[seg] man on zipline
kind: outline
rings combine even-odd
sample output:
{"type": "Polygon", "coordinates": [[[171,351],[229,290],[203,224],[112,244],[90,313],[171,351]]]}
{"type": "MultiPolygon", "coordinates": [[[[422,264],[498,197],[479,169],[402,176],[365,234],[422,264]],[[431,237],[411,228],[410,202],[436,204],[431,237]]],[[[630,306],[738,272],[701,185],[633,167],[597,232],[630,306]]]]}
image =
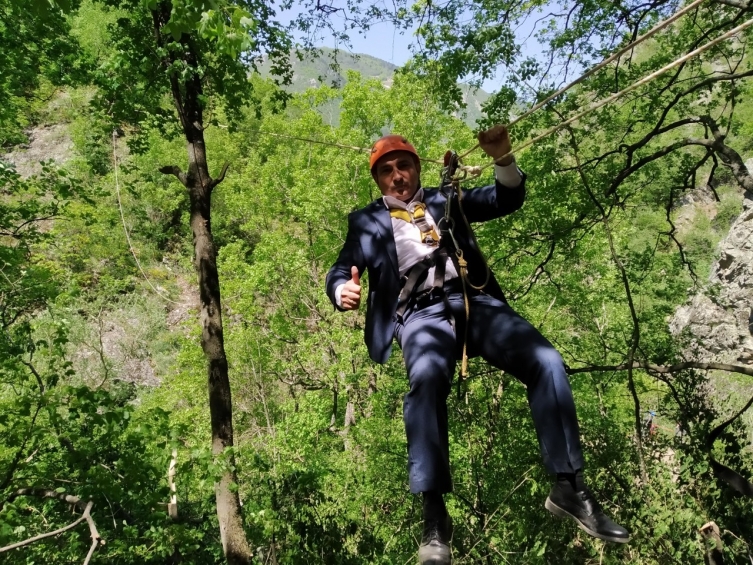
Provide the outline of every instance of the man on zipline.
{"type": "MultiPolygon", "coordinates": [[[[419,550],[419,564],[451,564],[451,524],[442,496],[452,490],[449,459],[447,399],[455,369],[466,339],[469,357],[480,356],[499,369],[511,373],[525,385],[545,465],[557,478],[544,507],[556,515],[574,519],[580,528],[596,538],[621,543],[629,541],[629,532],[606,516],[585,485],[582,472],[583,462],[575,406],[562,357],[539,331],[510,307],[492,274],[481,291],[468,284],[482,285],[487,277],[487,267],[454,201],[452,207],[452,221],[444,220],[446,198],[439,189],[425,189],[420,186],[420,162],[415,148],[402,136],[388,134],[371,147],[370,171],[383,196],[349,215],[347,238],[337,260],[327,275],[326,290],[333,304],[342,311],[359,309],[361,299],[360,276],[368,269],[370,278],[364,337],[372,360],[384,364],[390,356],[393,337],[403,351],[410,388],[404,399],[404,417],[408,446],[408,467],[411,493],[423,493],[424,530],[419,550]],[[451,227],[467,265],[466,291],[469,307],[467,320],[462,277],[465,268],[455,255],[449,233],[440,238],[439,233],[451,227]]],[[[484,222],[518,211],[525,198],[525,176],[516,166],[506,126],[499,125],[478,134],[479,145],[495,162],[495,185],[462,191],[461,206],[469,222],[484,222]]]]}

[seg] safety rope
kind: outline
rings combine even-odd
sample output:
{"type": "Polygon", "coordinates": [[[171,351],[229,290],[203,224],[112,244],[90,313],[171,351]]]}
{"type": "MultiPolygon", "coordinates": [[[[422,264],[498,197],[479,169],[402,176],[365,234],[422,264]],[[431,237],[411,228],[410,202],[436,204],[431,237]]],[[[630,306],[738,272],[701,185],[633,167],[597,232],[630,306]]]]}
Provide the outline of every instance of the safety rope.
{"type": "MultiPolygon", "coordinates": [[[[684,15],[698,6],[706,0],[696,0],[666,19],[660,22],[650,30],[614,53],[609,57],[593,67],[575,80],[564,86],[535,105],[519,116],[513,119],[506,127],[510,128],[520,122],[575,86],[581,83],[644,41],[652,37],[659,32],[684,15]]],[[[476,145],[458,157],[462,159],[479,147],[479,144],[476,145]]]]}
{"type": "MultiPolygon", "coordinates": [[[[523,143],[496,159],[497,161],[510,155],[515,151],[521,151],[579,120],[591,113],[646,84],[730,38],[753,25],[753,18],[734,28],[637,81],[620,91],[590,105],[582,111],[523,143]]],[[[544,100],[514,120],[509,125],[517,123],[541,108],[555,98],[593,74],[642,41],[644,41],[701,3],[704,0],[697,0],[659,24],[611,57],[600,63],[583,75],[544,100]]],[[[370,152],[369,148],[345,145],[303,137],[260,131],[259,134],[302,141],[317,144],[365,152],[370,152]]],[[[469,166],[459,163],[458,170],[463,176],[460,180],[470,177],[479,176],[484,170],[496,163],[492,161],[482,165],[469,166]]],[[[440,160],[418,156],[420,161],[440,165],[445,164],[440,160]]],[[[460,160],[481,146],[477,144],[460,156],[460,160]]]]}
{"type": "Polygon", "coordinates": [[[290,139],[323,145],[363,152],[370,152],[372,149],[357,146],[345,145],[302,137],[297,136],[293,136],[264,131],[259,131],[258,133],[275,137],[290,139]]]}
{"type": "Polygon", "coordinates": [[[123,229],[130,251],[139,270],[147,283],[154,293],[164,300],[171,303],[181,305],[182,303],[173,300],[159,292],[152,283],[142,267],[133,247],[129,233],[126,224],[123,211],[120,192],[118,175],[119,171],[119,167],[116,148],[116,132],[113,130],[112,139],[113,153],[114,175],[115,184],[118,206],[123,229]]]}
{"type": "MultiPolygon", "coordinates": [[[[658,70],[637,81],[624,89],[590,105],[589,107],[566,120],[546,130],[542,133],[518,146],[514,150],[520,151],[579,120],[587,115],[646,84],[709,49],[753,25],[753,19],[751,19],[670,63],[658,70]]],[[[495,164],[495,160],[475,168],[479,172],[495,164]]],[[[507,153],[497,158],[497,161],[512,154],[513,148],[507,153]]],[[[476,149],[478,145],[472,149],[476,149]]]]}
{"type": "MultiPolygon", "coordinates": [[[[465,215],[462,208],[462,192],[460,188],[460,181],[457,177],[456,172],[459,165],[459,158],[456,152],[447,152],[445,157],[440,189],[446,196],[444,217],[437,223],[443,238],[450,237],[454,254],[453,261],[461,281],[465,315],[465,319],[460,371],[457,386],[458,399],[460,398],[463,382],[466,378],[468,373],[468,357],[467,353],[468,333],[470,322],[470,310],[469,287],[479,291],[486,287],[491,277],[491,271],[465,215]],[[460,214],[465,223],[468,235],[474,244],[481,258],[486,270],[486,277],[484,283],[479,286],[473,285],[470,280],[467,261],[464,256],[462,248],[457,242],[454,232],[455,222],[452,216],[452,207],[453,193],[457,200],[460,214]],[[450,187],[447,193],[444,192],[445,187],[450,187]]],[[[440,245],[447,246],[447,242],[440,241],[440,245]]]]}

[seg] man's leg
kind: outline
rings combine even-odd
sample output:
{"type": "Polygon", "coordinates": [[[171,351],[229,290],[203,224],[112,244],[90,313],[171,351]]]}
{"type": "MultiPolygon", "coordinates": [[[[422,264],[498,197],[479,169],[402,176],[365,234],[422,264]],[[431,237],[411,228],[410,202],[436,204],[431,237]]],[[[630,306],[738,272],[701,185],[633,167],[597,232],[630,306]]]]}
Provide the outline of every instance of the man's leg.
{"type": "Polygon", "coordinates": [[[404,398],[404,417],[408,446],[408,468],[411,493],[423,493],[424,530],[419,551],[419,564],[450,564],[450,553],[451,524],[441,495],[452,489],[449,461],[447,400],[455,367],[456,337],[442,300],[419,309],[414,308],[407,310],[404,324],[397,324],[396,337],[402,350],[407,370],[410,389],[404,398]]]}
{"type": "MultiPolygon", "coordinates": [[[[574,400],[562,358],[549,341],[534,327],[508,305],[489,296],[482,294],[471,298],[471,311],[468,332],[469,343],[473,346],[471,352],[482,356],[495,366],[512,374],[526,385],[528,398],[545,465],[558,479],[546,502],[547,509],[556,514],[573,518],[581,529],[598,538],[623,543],[629,541],[629,534],[625,529],[611,521],[602,511],[586,487],[582,475],[583,460],[574,400]]],[[[451,300],[454,312],[458,310],[461,298],[451,300]]]]}
{"type": "Polygon", "coordinates": [[[495,366],[512,374],[526,385],[528,399],[545,466],[551,473],[573,473],[584,465],[575,406],[570,385],[561,356],[547,339],[531,324],[506,304],[487,295],[472,296],[470,325],[468,331],[469,342],[474,346],[472,352],[480,355],[495,366]]]}
{"type": "Polygon", "coordinates": [[[434,491],[445,493],[451,491],[446,400],[449,394],[455,367],[456,338],[443,304],[439,302],[417,310],[411,308],[406,312],[405,323],[396,328],[396,338],[402,350],[406,366],[410,389],[404,398],[404,417],[408,446],[408,467],[411,493],[434,491]]]}

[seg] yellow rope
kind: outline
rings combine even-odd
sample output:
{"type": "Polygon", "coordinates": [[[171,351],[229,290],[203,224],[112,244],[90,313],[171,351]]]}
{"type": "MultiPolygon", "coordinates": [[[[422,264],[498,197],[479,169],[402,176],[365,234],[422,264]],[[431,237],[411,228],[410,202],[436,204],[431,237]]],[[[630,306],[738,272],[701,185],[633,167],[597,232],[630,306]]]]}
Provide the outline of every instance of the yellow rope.
{"type": "Polygon", "coordinates": [[[159,297],[168,302],[181,305],[182,303],[173,300],[164,295],[157,290],[148,277],[142,267],[133,247],[126,224],[123,211],[119,186],[119,181],[118,174],[119,168],[116,149],[116,135],[114,130],[112,136],[114,171],[114,175],[117,199],[118,206],[124,233],[131,253],[139,270],[149,286],[159,297]]]}

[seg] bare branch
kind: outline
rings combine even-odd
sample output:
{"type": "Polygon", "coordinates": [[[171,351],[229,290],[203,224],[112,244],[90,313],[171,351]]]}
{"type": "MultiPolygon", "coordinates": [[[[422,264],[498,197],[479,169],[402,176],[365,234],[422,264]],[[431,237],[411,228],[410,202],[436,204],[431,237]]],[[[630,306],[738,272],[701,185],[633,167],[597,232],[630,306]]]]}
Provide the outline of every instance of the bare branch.
{"type": "Polygon", "coordinates": [[[15,239],[19,239],[23,237],[21,233],[24,227],[39,222],[46,221],[59,218],[60,216],[54,214],[49,215],[35,218],[33,218],[23,222],[17,226],[16,225],[12,231],[0,230],[0,235],[8,237],[11,237],[15,239]]]}
{"type": "Polygon", "coordinates": [[[210,180],[209,189],[211,190],[221,183],[224,179],[227,171],[230,165],[230,162],[225,162],[223,166],[219,176],[211,181],[210,180]]]}
{"type": "Polygon", "coordinates": [[[715,522],[708,522],[699,529],[699,532],[706,542],[710,540],[715,544],[707,550],[706,562],[710,565],[721,565],[724,563],[723,550],[723,546],[719,528],[715,522]]]}
{"type": "Polygon", "coordinates": [[[78,509],[83,511],[85,508],[85,504],[81,501],[80,497],[68,494],[58,492],[54,490],[41,488],[21,488],[12,493],[7,500],[10,502],[21,496],[28,496],[40,498],[46,498],[59,500],[77,507],[78,509]]]}
{"type": "Polygon", "coordinates": [[[178,520],[177,492],[175,480],[177,460],[177,448],[172,450],[171,458],[168,469],[168,482],[171,494],[170,501],[168,504],[168,514],[173,521],[178,520]]]}
{"type": "MultiPolygon", "coordinates": [[[[6,552],[18,548],[28,545],[46,538],[55,536],[65,532],[76,527],[78,524],[87,519],[86,515],[83,515],[70,524],[66,526],[53,531],[38,535],[23,541],[19,542],[0,548],[0,553],[6,552]]],[[[87,513],[93,503],[89,502],[84,512],[87,513]]]]}
{"type": "Polygon", "coordinates": [[[174,175],[185,187],[187,183],[187,178],[186,176],[177,165],[171,165],[169,166],[164,166],[159,169],[159,173],[160,172],[167,175],[174,175]]]}
{"type": "MultiPolygon", "coordinates": [[[[711,362],[700,362],[690,361],[678,363],[670,366],[658,365],[642,361],[634,361],[632,365],[633,369],[644,369],[650,372],[665,374],[670,374],[690,369],[707,370],[718,370],[743,374],[753,377],[753,366],[745,366],[711,362]]],[[[567,374],[574,374],[588,372],[624,371],[631,368],[626,364],[607,366],[599,365],[577,368],[567,368],[567,374]]]]}
{"type": "MultiPolygon", "coordinates": [[[[95,549],[100,544],[104,544],[104,541],[99,535],[96,525],[91,516],[91,510],[94,502],[90,501],[86,505],[82,515],[72,523],[56,530],[35,536],[26,540],[19,542],[0,548],[0,553],[2,553],[28,545],[47,538],[56,536],[74,528],[79,524],[84,521],[88,523],[92,540],[92,544],[84,561],[83,565],[88,565],[95,549]]],[[[79,497],[61,494],[54,491],[42,489],[22,489],[15,494],[20,495],[40,496],[44,498],[55,498],[78,506],[82,503],[79,497]]]]}

